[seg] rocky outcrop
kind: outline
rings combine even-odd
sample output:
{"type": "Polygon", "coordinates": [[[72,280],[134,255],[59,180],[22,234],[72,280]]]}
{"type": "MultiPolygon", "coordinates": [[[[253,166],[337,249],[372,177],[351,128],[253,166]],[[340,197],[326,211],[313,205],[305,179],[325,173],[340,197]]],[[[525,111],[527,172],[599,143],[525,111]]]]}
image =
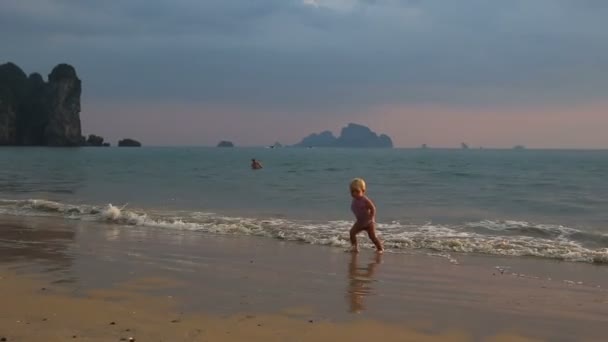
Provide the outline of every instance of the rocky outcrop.
{"type": "Polygon", "coordinates": [[[136,140],[127,138],[126,138],[119,141],[118,144],[119,147],[140,147],[142,146],[140,142],[136,140]]]}
{"type": "Polygon", "coordinates": [[[46,145],[53,146],[78,146],[80,141],[81,133],[80,110],[81,82],[78,78],[75,70],[72,66],[65,64],[60,64],[54,68],[49,76],[48,99],[47,105],[49,121],[44,130],[44,134],[46,145]]]}
{"type": "Polygon", "coordinates": [[[0,145],[14,145],[16,141],[16,113],[15,109],[11,104],[6,101],[3,101],[3,97],[0,93],[0,145]]]}
{"type": "Polygon", "coordinates": [[[384,134],[378,136],[375,132],[371,131],[368,127],[361,125],[350,123],[348,126],[343,128],[336,142],[336,147],[356,147],[379,148],[392,148],[393,146],[391,138],[384,134]]]}
{"type": "Polygon", "coordinates": [[[337,139],[332,132],[328,131],[324,131],[320,133],[314,133],[302,139],[303,140],[299,143],[294,146],[301,147],[330,147],[334,145],[337,139]]]}
{"type": "Polygon", "coordinates": [[[234,147],[234,146],[233,142],[229,141],[222,140],[224,141],[220,141],[217,145],[217,147],[234,147]]]}
{"type": "Polygon", "coordinates": [[[96,147],[104,146],[104,139],[103,137],[92,134],[90,134],[87,139],[86,142],[86,146],[98,146],[96,147]]]}
{"type": "Polygon", "coordinates": [[[72,66],[65,64],[57,65],[52,71],[46,83],[40,74],[34,73],[28,77],[18,66],[12,63],[0,64],[0,145],[7,145],[70,146],[78,146],[82,145],[80,113],[81,82],[72,66]]]}
{"type": "Polygon", "coordinates": [[[306,137],[299,143],[294,146],[300,147],[334,147],[357,148],[393,148],[392,138],[384,134],[379,135],[372,131],[367,126],[351,123],[341,130],[340,136],[336,138],[330,131],[325,131],[318,134],[312,134],[306,137]]]}
{"type": "Polygon", "coordinates": [[[21,104],[25,98],[27,90],[27,78],[25,74],[19,67],[12,63],[7,63],[0,66],[0,145],[13,145],[17,144],[17,115],[21,104]]]}

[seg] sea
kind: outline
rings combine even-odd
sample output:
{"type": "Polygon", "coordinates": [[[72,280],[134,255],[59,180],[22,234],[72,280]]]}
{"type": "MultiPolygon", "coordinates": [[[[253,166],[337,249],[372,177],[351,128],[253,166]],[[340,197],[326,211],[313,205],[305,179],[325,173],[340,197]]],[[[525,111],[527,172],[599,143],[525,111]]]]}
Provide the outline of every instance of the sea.
{"type": "MultiPolygon", "coordinates": [[[[97,148],[30,148],[2,147],[0,151],[0,216],[53,217],[115,225],[123,229],[161,229],[183,233],[217,235],[246,235],[304,244],[325,245],[340,248],[348,248],[348,231],[353,222],[348,185],[353,177],[364,177],[368,186],[367,194],[376,204],[379,233],[389,253],[409,253],[419,251],[445,257],[455,263],[462,254],[477,254],[544,258],[563,261],[608,264],[608,151],[545,150],[353,149],[314,148],[221,148],[191,147],[97,148]],[[253,171],[249,166],[252,158],[260,160],[265,168],[253,171]]],[[[372,248],[366,238],[362,238],[364,248],[372,248]]]]}

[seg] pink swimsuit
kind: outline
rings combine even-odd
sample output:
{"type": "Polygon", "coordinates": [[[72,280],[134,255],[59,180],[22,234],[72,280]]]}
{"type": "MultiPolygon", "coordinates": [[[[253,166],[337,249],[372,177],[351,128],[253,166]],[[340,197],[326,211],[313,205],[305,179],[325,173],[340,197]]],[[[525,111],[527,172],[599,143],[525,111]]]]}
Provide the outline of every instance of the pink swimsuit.
{"type": "Polygon", "coordinates": [[[368,201],[366,197],[362,197],[358,199],[353,199],[351,206],[351,209],[357,220],[357,224],[364,225],[368,225],[373,222],[371,218],[369,209],[367,205],[367,201],[368,201]]]}

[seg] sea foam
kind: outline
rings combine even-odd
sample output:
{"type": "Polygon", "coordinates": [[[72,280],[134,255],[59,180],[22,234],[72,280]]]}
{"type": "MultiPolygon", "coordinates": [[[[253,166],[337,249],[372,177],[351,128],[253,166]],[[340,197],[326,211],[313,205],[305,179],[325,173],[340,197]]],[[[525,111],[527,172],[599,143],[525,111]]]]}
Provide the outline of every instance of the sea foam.
{"type": "MultiPolygon", "coordinates": [[[[455,261],[452,253],[473,253],[508,256],[531,256],[569,261],[608,264],[608,235],[557,225],[539,224],[513,220],[500,221],[494,220],[477,221],[456,225],[439,225],[430,223],[419,225],[398,222],[378,223],[378,230],[387,248],[394,252],[416,249],[423,249],[455,261]]],[[[136,226],[144,228],[184,230],[210,234],[259,236],[281,240],[339,247],[349,247],[348,231],[352,222],[344,220],[320,221],[291,220],[282,218],[260,218],[228,216],[202,212],[164,212],[134,209],[126,205],[118,206],[111,204],[100,207],[92,205],[75,205],[38,199],[22,200],[0,200],[0,214],[23,216],[51,216],[77,220],[108,223],[125,227],[136,226]]],[[[371,248],[371,244],[364,243],[363,248],[371,248]]]]}

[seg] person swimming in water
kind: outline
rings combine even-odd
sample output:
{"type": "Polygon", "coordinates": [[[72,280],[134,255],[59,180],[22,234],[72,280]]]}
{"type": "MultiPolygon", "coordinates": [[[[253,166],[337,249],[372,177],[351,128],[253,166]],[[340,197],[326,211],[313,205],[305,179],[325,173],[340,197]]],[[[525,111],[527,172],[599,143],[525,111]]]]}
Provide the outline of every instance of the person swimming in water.
{"type": "Polygon", "coordinates": [[[251,167],[253,170],[262,169],[263,167],[261,163],[257,160],[256,159],[252,159],[251,162],[251,167]]]}

